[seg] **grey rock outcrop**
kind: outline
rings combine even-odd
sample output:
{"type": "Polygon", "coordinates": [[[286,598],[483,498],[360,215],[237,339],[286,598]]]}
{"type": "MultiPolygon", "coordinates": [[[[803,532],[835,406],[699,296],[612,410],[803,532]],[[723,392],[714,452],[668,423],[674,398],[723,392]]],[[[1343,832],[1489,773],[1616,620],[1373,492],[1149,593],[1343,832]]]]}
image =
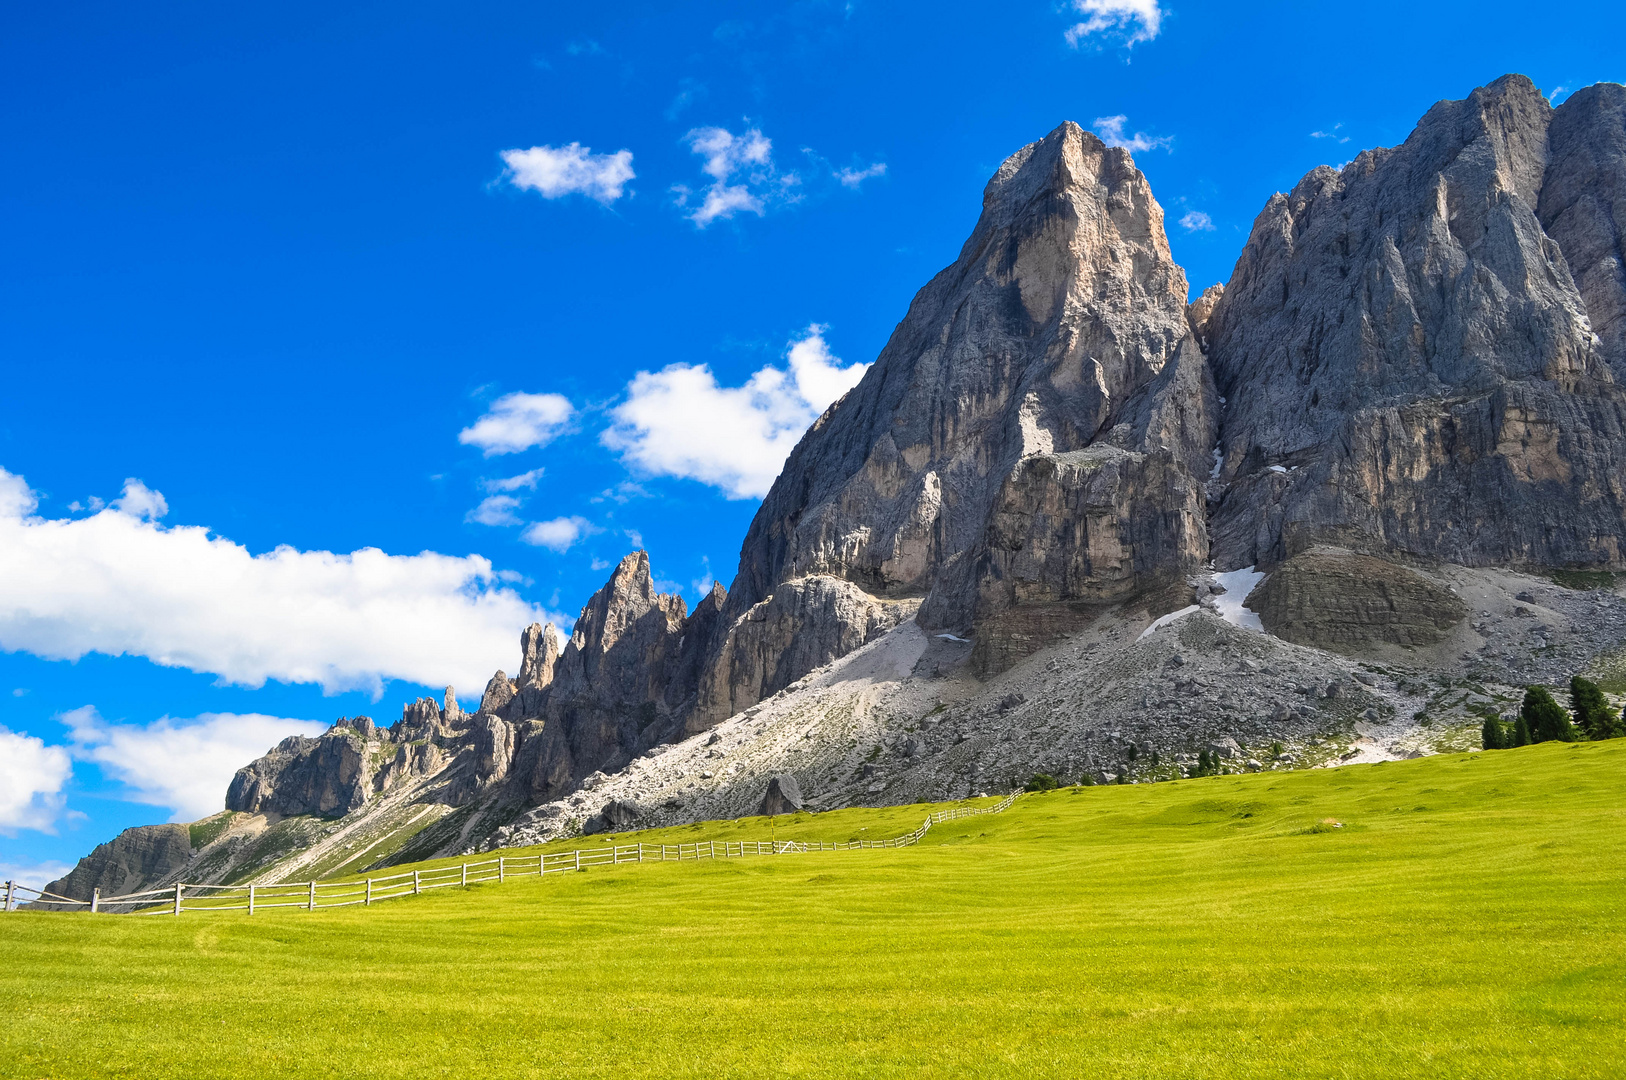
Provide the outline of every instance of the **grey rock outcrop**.
{"type": "Polygon", "coordinates": [[[1372,557],[1328,552],[1307,552],[1282,563],[1245,600],[1270,633],[1289,641],[1337,652],[1364,652],[1378,642],[1412,647],[1435,644],[1470,614],[1467,605],[1447,588],[1408,568],[1372,557]]]}
{"type": "MultiPolygon", "coordinates": [[[[1222,424],[1223,484],[1211,525],[1215,560],[1222,569],[1279,562],[1318,544],[1472,565],[1626,567],[1626,404],[1559,243],[1546,233],[1537,212],[1549,177],[1562,189],[1617,146],[1619,115],[1601,107],[1618,94],[1599,92],[1555,112],[1527,78],[1509,75],[1459,101],[1439,102],[1400,148],[1364,151],[1339,172],[1322,166],[1265,207],[1208,324],[1210,360],[1227,403],[1222,424]],[[1555,123],[1568,154],[1552,158],[1548,128],[1555,123]]],[[[1615,218],[1573,195],[1548,199],[1555,229],[1596,239],[1594,294],[1609,296],[1607,234],[1615,218]]]]}
{"type": "Polygon", "coordinates": [[[343,816],[363,806],[370,793],[372,776],[368,773],[366,744],[349,730],[337,726],[318,738],[287,737],[267,754],[235,773],[226,796],[227,810],[286,815],[312,814],[332,817],[343,816]]]}
{"type": "Polygon", "coordinates": [[[811,575],[779,584],[771,596],[750,608],[728,628],[715,656],[701,676],[697,704],[687,721],[688,733],[698,732],[786,687],[805,674],[869,642],[915,614],[919,600],[879,600],[849,582],[827,575],[811,575]]]}
{"type": "Polygon", "coordinates": [[[152,882],[161,880],[185,866],[192,856],[189,828],[181,823],[130,827],[110,841],[99,845],[79,862],[70,873],[46,886],[47,891],[72,899],[88,901],[97,888],[105,896],[122,895],[149,888],[152,882]]]}
{"type": "MultiPolygon", "coordinates": [[[[527,725],[515,769],[532,798],[554,797],[573,788],[579,779],[596,770],[612,770],[625,764],[635,754],[681,730],[681,717],[692,704],[699,673],[699,643],[686,641],[690,620],[682,597],[655,591],[646,552],[628,554],[582,610],[569,643],[560,654],[536,717],[542,723],[527,725]]],[[[699,619],[713,619],[714,605],[699,619]]]]}
{"type": "Polygon", "coordinates": [[[759,811],[763,815],[776,815],[793,813],[803,808],[804,800],[799,782],[793,774],[783,773],[772,776],[768,783],[759,811]]]}
{"type": "Polygon", "coordinates": [[[518,689],[514,680],[509,679],[503,671],[499,669],[488,683],[481,700],[477,715],[490,714],[497,714],[503,711],[516,695],[518,689]]]}
{"type": "Polygon", "coordinates": [[[920,598],[923,626],[962,633],[987,625],[998,635],[998,616],[1015,607],[1092,604],[1177,578],[1202,559],[1207,547],[1199,491],[1214,433],[1214,390],[1186,319],[1186,277],[1170,256],[1161,209],[1127,153],[1068,123],[1008,158],[985,188],[982,217],[955,263],[920,291],[870,372],[813,426],[792,454],[749,529],[727,611],[732,622],[789,582],[817,574],[842,579],[878,600],[920,598]],[[1041,553],[1010,547],[1012,515],[1089,507],[1082,523],[1055,523],[1041,553]],[[1123,455],[1089,477],[1067,454],[1108,445],[1123,455]],[[1132,509],[1142,503],[1175,505],[1167,520],[1132,509]]]}

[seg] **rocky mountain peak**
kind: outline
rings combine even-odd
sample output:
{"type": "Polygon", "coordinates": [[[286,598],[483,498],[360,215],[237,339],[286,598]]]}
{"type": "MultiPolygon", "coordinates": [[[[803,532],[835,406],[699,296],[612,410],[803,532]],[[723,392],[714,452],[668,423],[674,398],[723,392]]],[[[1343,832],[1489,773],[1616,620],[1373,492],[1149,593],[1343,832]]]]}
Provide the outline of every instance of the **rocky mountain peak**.
{"type": "Polygon", "coordinates": [[[561,640],[558,632],[552,623],[531,625],[521,635],[521,667],[517,682],[520,689],[545,687],[552,681],[554,664],[561,650],[561,640]]]}
{"type": "Polygon", "coordinates": [[[965,631],[1021,604],[1095,604],[1177,576],[1205,551],[1200,485],[1192,480],[1213,443],[1212,384],[1186,319],[1186,277],[1170,256],[1161,209],[1129,154],[1068,123],[1006,159],[985,189],[982,216],[956,262],[920,291],[870,372],[799,444],[750,527],[727,611],[732,622],[795,580],[821,575],[845,582],[875,600],[923,599],[919,618],[929,627],[965,631]],[[1026,513],[1032,498],[1100,507],[1075,527],[1053,518],[1058,533],[1011,564],[1005,515],[1026,513]],[[1182,511],[1132,525],[1125,515],[1149,500],[1177,503],[1182,511]],[[1095,448],[1095,457],[1055,469],[1037,463],[1095,448]]]}

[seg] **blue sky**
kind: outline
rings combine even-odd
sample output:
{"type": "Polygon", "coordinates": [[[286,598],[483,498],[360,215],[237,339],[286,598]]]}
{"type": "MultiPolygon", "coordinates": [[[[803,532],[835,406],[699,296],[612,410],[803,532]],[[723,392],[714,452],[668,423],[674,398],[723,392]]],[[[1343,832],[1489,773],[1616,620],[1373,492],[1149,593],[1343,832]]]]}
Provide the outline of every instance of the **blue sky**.
{"type": "Polygon", "coordinates": [[[714,576],[729,582],[755,501],[807,420],[873,360],[916,289],[954,258],[977,216],[982,185],[1004,157],[1069,118],[1129,145],[1167,212],[1171,243],[1195,290],[1225,279],[1263,202],[1311,168],[1401,140],[1429,105],[1516,70],[1553,95],[1626,75],[1619,7],[1575,3],[1551,18],[1513,4],[1228,5],[1140,0],[854,3],[36,5],[11,12],[0,50],[0,583],[0,867],[36,879],[130,825],[200,816],[232,770],[282,736],[360,712],[391,723],[405,701],[453,682],[472,694],[494,668],[517,666],[519,629],[532,618],[569,619],[627,549],[647,546],[658,576],[694,601],[714,576]]]}

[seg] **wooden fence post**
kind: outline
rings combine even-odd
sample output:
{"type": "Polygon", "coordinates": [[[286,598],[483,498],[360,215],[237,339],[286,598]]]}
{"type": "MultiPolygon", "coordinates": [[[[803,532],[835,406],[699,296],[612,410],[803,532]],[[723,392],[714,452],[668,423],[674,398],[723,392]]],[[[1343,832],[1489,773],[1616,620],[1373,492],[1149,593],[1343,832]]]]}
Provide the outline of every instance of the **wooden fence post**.
{"type": "Polygon", "coordinates": [[[413,895],[418,895],[420,891],[420,872],[414,869],[413,874],[413,895]]]}
{"type": "Polygon", "coordinates": [[[365,879],[365,895],[364,906],[370,906],[372,899],[373,881],[370,877],[365,879]]]}
{"type": "Polygon", "coordinates": [[[14,903],[16,882],[8,879],[5,884],[5,895],[4,899],[3,910],[8,913],[14,911],[14,903]]]}
{"type": "Polygon", "coordinates": [[[309,884],[309,894],[307,910],[314,911],[317,905],[317,885],[314,879],[309,884]]]}
{"type": "Polygon", "coordinates": [[[505,857],[499,856],[498,862],[499,878],[499,884],[505,883],[505,857]]]}
{"type": "Polygon", "coordinates": [[[467,879],[468,865],[465,861],[461,866],[461,887],[466,887],[468,883],[467,879]]]}
{"type": "Polygon", "coordinates": [[[182,893],[184,887],[182,883],[177,882],[175,887],[174,906],[173,915],[180,916],[182,909],[182,893]]]}
{"type": "Polygon", "coordinates": [[[574,852],[575,858],[575,869],[580,872],[581,869],[581,853],[579,848],[574,852]]]}
{"type": "Polygon", "coordinates": [[[94,888],[90,909],[90,913],[94,914],[99,912],[100,892],[100,888],[94,888]]]}
{"type": "Polygon", "coordinates": [[[251,917],[255,913],[256,897],[256,886],[251,884],[248,888],[248,913],[251,917]]]}
{"type": "Polygon", "coordinates": [[[642,842],[638,842],[638,862],[641,863],[644,861],[644,846],[642,842]]]}

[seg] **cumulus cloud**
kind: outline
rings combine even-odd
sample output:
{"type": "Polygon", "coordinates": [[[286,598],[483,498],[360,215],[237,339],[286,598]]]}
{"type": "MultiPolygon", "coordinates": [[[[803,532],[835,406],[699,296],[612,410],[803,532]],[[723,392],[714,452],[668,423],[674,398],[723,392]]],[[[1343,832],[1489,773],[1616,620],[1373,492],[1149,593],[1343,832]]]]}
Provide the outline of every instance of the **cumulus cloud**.
{"type": "Polygon", "coordinates": [[[504,587],[488,559],[475,555],[456,557],[430,552],[398,557],[370,547],[346,554],[281,547],[259,555],[200,526],[167,526],[111,507],[84,519],[46,519],[34,515],[37,503],[23,478],[0,469],[0,648],[73,661],[90,652],[144,657],[161,665],[211,673],[230,683],[259,687],[266,679],[319,684],[331,692],[359,688],[381,693],[383,679],[399,679],[475,693],[484,685],[494,661],[512,652],[518,630],[547,614],[504,587]]]}
{"type": "Polygon", "coordinates": [[[594,530],[588,519],[573,516],[532,523],[521,533],[521,539],[528,544],[548,548],[556,552],[564,552],[585,535],[594,530]]]}
{"type": "Polygon", "coordinates": [[[1210,216],[1204,212],[1193,210],[1184,214],[1179,220],[1179,224],[1189,232],[1202,231],[1214,231],[1215,227],[1210,216]]]}
{"type": "Polygon", "coordinates": [[[848,166],[838,170],[834,173],[835,178],[845,187],[856,190],[860,187],[864,180],[885,175],[887,168],[886,163],[876,163],[862,169],[855,169],[848,166]]]}
{"type": "Polygon", "coordinates": [[[155,521],[162,518],[168,511],[167,503],[161,494],[146,487],[138,478],[127,478],[124,485],[122,497],[112,502],[112,508],[135,517],[155,521]]]}
{"type": "Polygon", "coordinates": [[[499,397],[474,424],[459,433],[458,440],[461,444],[481,447],[486,457],[521,452],[531,448],[544,446],[559,434],[574,414],[574,408],[566,397],[553,393],[533,394],[516,392],[499,397]]]}
{"type": "Polygon", "coordinates": [[[506,166],[504,178],[518,189],[535,191],[547,199],[556,199],[572,194],[582,194],[604,205],[612,204],[624,195],[626,183],[635,178],[630,150],[623,149],[611,154],[593,154],[590,149],[574,142],[561,147],[543,146],[502,151],[500,155],[506,166]]]}
{"type": "Polygon", "coordinates": [[[521,500],[515,497],[506,495],[494,495],[486,498],[465,515],[466,522],[496,527],[512,526],[520,523],[520,519],[512,512],[521,505],[521,500]]]}
{"type": "Polygon", "coordinates": [[[657,372],[639,372],[627,388],[627,400],[611,411],[615,424],[600,437],[605,446],[618,451],[628,466],[650,474],[689,478],[720,488],[731,498],[756,498],[765,495],[800,436],[825,409],[859,381],[869,364],[845,365],[829,352],[821,324],[812,324],[786,348],[786,368],[764,366],[740,387],[721,387],[707,365],[673,364],[657,372]]]}
{"type": "Polygon", "coordinates": [[[1168,149],[1172,143],[1172,137],[1152,137],[1143,132],[1136,132],[1131,135],[1124,133],[1128,118],[1124,115],[1095,118],[1092,126],[1096,133],[1107,146],[1124,148],[1134,153],[1148,151],[1154,149],[1168,149]]]}
{"type": "Polygon", "coordinates": [[[676,205],[686,208],[693,207],[686,216],[702,229],[717,219],[728,219],[744,211],[762,216],[770,203],[795,201],[795,190],[801,179],[795,172],[780,173],[772,159],[772,142],[753,126],[738,136],[719,126],[692,129],[684,138],[692,152],[703,158],[702,170],[712,181],[698,194],[682,184],[673,188],[676,205]]]}
{"type": "Polygon", "coordinates": [[[1064,31],[1066,42],[1075,48],[1089,38],[1119,42],[1128,47],[1155,39],[1159,35],[1164,14],[1157,0],[1072,0],[1072,10],[1085,17],[1064,31]]]}
{"type": "Polygon", "coordinates": [[[187,720],[165,717],[148,724],[112,724],[103,719],[92,705],[66,712],[58,718],[70,728],[72,757],[100,765],[105,774],[125,786],[129,800],[172,810],[172,821],[192,821],[223,809],[227,789],[236,770],[262,755],[288,735],[315,737],[328,727],[318,722],[256,714],[207,713],[187,720]]]}
{"type": "Polygon", "coordinates": [[[0,727],[0,833],[22,828],[50,831],[63,806],[62,787],[71,774],[71,762],[68,754],[62,747],[46,745],[42,739],[0,727]]]}

